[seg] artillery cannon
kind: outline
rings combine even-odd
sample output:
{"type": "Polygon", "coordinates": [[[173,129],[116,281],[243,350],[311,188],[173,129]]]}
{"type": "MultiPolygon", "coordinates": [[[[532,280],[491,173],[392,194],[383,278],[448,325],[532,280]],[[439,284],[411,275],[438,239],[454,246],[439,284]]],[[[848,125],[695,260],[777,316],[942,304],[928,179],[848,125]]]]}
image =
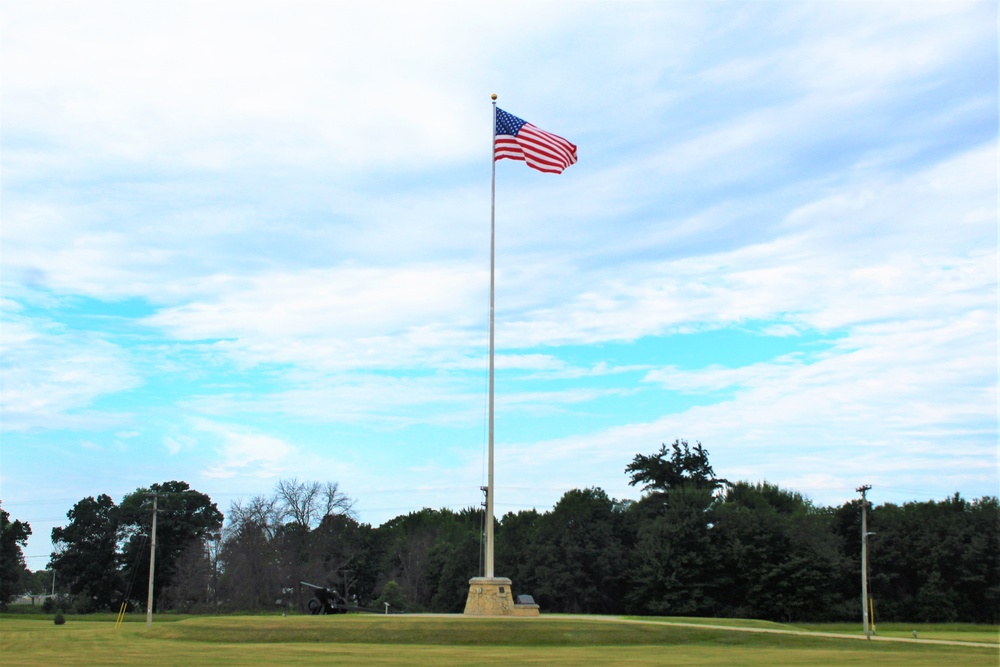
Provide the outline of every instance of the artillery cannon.
{"type": "MultiPolygon", "coordinates": [[[[388,609],[380,610],[353,605],[349,606],[347,599],[335,590],[306,582],[300,580],[299,584],[313,590],[313,596],[306,605],[311,615],[344,614],[351,612],[358,612],[382,614],[390,613],[388,609]]],[[[399,613],[395,611],[391,613],[399,613]]]]}
{"type": "Polygon", "coordinates": [[[348,604],[346,599],[339,593],[332,589],[301,581],[300,584],[313,590],[313,597],[307,602],[307,607],[311,615],[320,615],[348,613],[348,604]]]}

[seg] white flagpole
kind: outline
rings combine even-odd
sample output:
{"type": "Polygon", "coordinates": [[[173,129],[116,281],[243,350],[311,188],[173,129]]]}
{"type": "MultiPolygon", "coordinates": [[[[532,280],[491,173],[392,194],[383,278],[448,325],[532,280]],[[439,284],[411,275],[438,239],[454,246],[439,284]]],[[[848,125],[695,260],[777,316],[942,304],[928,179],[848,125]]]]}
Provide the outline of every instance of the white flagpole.
{"type": "Polygon", "coordinates": [[[497,95],[493,93],[491,97],[493,108],[493,140],[491,148],[492,175],[491,180],[491,255],[489,355],[488,454],[488,474],[486,520],[485,578],[494,578],[494,352],[495,262],[495,184],[496,162],[495,153],[497,108],[496,103],[497,95]]]}

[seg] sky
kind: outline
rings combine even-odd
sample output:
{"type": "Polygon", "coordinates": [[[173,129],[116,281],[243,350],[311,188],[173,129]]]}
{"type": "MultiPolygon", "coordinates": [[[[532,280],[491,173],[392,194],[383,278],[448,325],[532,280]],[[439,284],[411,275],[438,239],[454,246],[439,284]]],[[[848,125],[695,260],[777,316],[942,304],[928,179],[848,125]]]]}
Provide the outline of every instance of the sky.
{"type": "Polygon", "coordinates": [[[598,486],[617,499],[640,497],[624,472],[631,459],[679,439],[703,443],[719,477],[781,485],[828,507],[854,499],[863,483],[876,504],[998,495],[998,16],[995,2],[507,2],[87,2],[1,0],[0,5],[0,381],[0,502],[34,530],[24,553],[32,571],[47,566],[51,532],[77,500],[105,493],[116,499],[148,485],[178,479],[211,496],[224,513],[234,501],[271,493],[279,479],[336,481],[371,525],[426,507],[458,510],[481,504],[486,468],[493,92],[500,108],[577,144],[579,162],[556,176],[507,159],[496,164],[496,512],[549,509],[569,489],[598,486]]]}

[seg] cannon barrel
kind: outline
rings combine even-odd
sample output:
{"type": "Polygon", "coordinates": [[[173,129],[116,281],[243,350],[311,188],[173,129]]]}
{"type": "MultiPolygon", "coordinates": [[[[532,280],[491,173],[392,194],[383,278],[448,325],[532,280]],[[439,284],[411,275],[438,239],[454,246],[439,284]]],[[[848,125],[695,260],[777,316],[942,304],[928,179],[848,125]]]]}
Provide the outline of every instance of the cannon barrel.
{"type": "Polygon", "coordinates": [[[303,585],[311,588],[317,590],[322,590],[326,589],[326,587],[317,585],[302,581],[299,581],[300,585],[303,585]]]}

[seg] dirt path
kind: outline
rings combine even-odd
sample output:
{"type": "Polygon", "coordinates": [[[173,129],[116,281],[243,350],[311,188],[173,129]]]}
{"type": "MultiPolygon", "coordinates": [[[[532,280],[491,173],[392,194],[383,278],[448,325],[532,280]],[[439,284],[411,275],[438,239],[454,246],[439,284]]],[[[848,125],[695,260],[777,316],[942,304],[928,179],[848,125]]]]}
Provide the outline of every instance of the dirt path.
{"type": "Polygon", "coordinates": [[[683,622],[630,619],[613,616],[589,616],[585,615],[573,616],[560,615],[561,618],[570,617],[584,619],[600,619],[625,623],[665,625],[705,629],[714,629],[743,632],[777,634],[844,639],[927,644],[992,648],[1000,650],[1000,644],[980,642],[881,636],[874,635],[869,638],[859,634],[851,634],[781,629],[775,628],[760,628],[683,622]]]}

